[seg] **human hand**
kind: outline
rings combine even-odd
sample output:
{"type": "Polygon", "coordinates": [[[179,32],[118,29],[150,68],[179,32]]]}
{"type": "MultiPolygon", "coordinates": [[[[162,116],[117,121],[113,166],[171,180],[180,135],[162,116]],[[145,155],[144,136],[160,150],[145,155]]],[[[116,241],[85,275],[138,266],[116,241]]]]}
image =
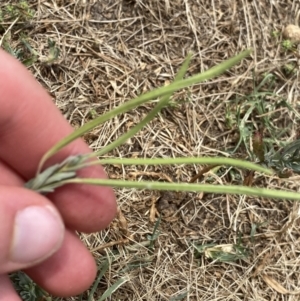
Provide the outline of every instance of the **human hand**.
{"type": "MultiPolygon", "coordinates": [[[[82,185],[68,185],[45,197],[27,189],[23,188],[25,182],[34,177],[40,159],[47,150],[60,140],[72,132],[72,128],[56,108],[48,94],[44,90],[21,64],[5,52],[0,49],[0,222],[0,284],[1,300],[6,301],[20,300],[13,288],[6,273],[22,269],[39,285],[52,294],[60,296],[67,296],[79,294],[90,286],[96,276],[96,265],[90,253],[84,246],[76,235],[75,230],[88,233],[99,231],[107,226],[116,214],[116,203],[114,194],[111,188],[82,185]]],[[[50,159],[45,166],[63,161],[67,156],[91,152],[88,147],[82,140],[76,140],[50,159]]],[[[100,166],[92,166],[78,172],[82,177],[105,178],[105,173],[100,166]]]]}

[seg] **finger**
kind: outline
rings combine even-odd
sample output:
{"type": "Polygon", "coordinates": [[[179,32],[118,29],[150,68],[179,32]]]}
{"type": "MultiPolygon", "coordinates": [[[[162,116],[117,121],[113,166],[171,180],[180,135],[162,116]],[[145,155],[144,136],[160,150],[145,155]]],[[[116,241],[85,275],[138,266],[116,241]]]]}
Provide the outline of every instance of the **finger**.
{"type": "Polygon", "coordinates": [[[89,252],[85,247],[73,233],[66,232],[64,243],[57,253],[56,253],[50,258],[36,266],[25,271],[34,281],[48,292],[55,296],[66,297],[77,295],[88,289],[94,281],[97,272],[95,261],[89,252]]]}
{"type": "MultiPolygon", "coordinates": [[[[58,194],[56,193],[52,195],[52,199],[57,200],[53,202],[60,205],[59,208],[68,211],[68,216],[72,221],[72,217],[77,218],[78,212],[78,208],[72,206],[73,200],[77,198],[76,194],[79,189],[82,195],[85,190],[87,196],[89,193],[90,187],[86,185],[82,185],[82,187],[76,186],[73,190],[70,186],[62,189],[58,194]],[[60,203],[60,199],[66,199],[65,203],[60,203]],[[71,203],[68,203],[68,200],[71,200],[71,203]]],[[[92,202],[98,203],[97,199],[92,200],[88,198],[84,198],[81,202],[81,206],[86,206],[85,213],[89,215],[89,217],[87,225],[83,227],[83,232],[93,232],[101,230],[99,227],[98,219],[105,220],[105,217],[101,218],[103,211],[96,212],[95,208],[98,205],[93,206],[92,202]]],[[[24,181],[3,162],[0,159],[0,184],[12,186],[16,185],[21,187],[24,186],[24,181]]],[[[66,223],[69,228],[73,229],[77,228],[76,222],[72,223],[66,223]]],[[[85,177],[84,176],[85,170],[81,171],[81,176],[85,177]]],[[[105,210],[113,210],[109,208],[105,210]]],[[[101,206],[98,207],[103,210],[101,206]]]]}
{"type": "Polygon", "coordinates": [[[10,280],[7,275],[0,275],[0,300],[3,301],[21,301],[21,299],[17,294],[10,280]]]}
{"type": "Polygon", "coordinates": [[[0,218],[1,222],[0,231],[0,274],[2,274],[31,266],[49,257],[57,251],[62,243],[64,238],[64,225],[58,212],[52,204],[47,199],[40,195],[23,188],[18,187],[0,186],[0,218]]]}
{"type": "Polygon", "coordinates": [[[7,166],[4,162],[0,160],[0,185],[7,186],[20,186],[20,187],[24,186],[24,182],[20,176],[19,176],[7,166]]]}
{"type": "MultiPolygon", "coordinates": [[[[0,108],[0,139],[1,143],[0,158],[13,170],[17,171],[25,181],[33,177],[41,157],[47,150],[64,137],[72,132],[72,128],[64,119],[57,108],[53,104],[51,98],[20,63],[0,49],[0,108]]],[[[71,185],[67,188],[60,189],[50,197],[61,213],[67,226],[84,232],[93,232],[105,228],[114,217],[116,213],[116,202],[112,189],[107,187],[99,187],[83,185],[71,185]]],[[[86,153],[91,152],[83,140],[78,139],[49,160],[48,165],[58,162],[73,154],[86,153]]],[[[93,166],[79,172],[79,176],[104,178],[105,174],[102,168],[98,166],[93,166]]]]}
{"type": "MultiPolygon", "coordinates": [[[[30,275],[46,290],[58,295],[74,295],[80,293],[88,288],[94,280],[95,274],[95,263],[90,253],[85,248],[79,240],[79,238],[75,237],[69,233],[66,233],[64,240],[63,245],[55,254],[55,256],[51,256],[47,261],[47,266],[41,265],[30,269],[30,275]],[[75,291],[73,288],[69,289],[69,280],[71,279],[74,285],[76,282],[75,291]],[[83,273],[82,278],[77,276],[83,273]],[[54,272],[57,276],[52,276],[54,272]],[[72,262],[72,259],[77,261],[72,262]],[[68,265],[65,264],[69,261],[68,265]],[[55,271],[52,270],[56,267],[55,271]]],[[[22,181],[9,169],[0,161],[0,184],[4,179],[7,186],[19,185],[23,185],[22,181]]],[[[0,281],[0,297],[1,295],[1,279],[0,281]]],[[[48,240],[48,235],[44,237],[48,240]]],[[[15,300],[12,298],[7,301],[15,300]]],[[[19,192],[14,189],[17,194],[19,192]]],[[[3,287],[7,286],[3,283],[3,287]]]]}
{"type": "MultiPolygon", "coordinates": [[[[108,187],[100,187],[78,184],[74,184],[72,185],[68,185],[57,189],[57,192],[48,195],[48,196],[56,206],[62,215],[67,228],[79,231],[79,232],[90,233],[99,231],[107,227],[116,214],[116,203],[115,198],[111,191],[108,187]]],[[[99,178],[99,171],[88,168],[79,172],[79,177],[87,178],[88,177],[99,178]]]]}

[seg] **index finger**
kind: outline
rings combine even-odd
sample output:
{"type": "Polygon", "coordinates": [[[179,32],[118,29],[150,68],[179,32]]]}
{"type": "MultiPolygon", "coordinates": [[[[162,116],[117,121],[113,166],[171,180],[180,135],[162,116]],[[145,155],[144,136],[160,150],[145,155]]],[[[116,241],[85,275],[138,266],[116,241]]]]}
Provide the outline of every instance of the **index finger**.
{"type": "MultiPolygon", "coordinates": [[[[34,176],[39,162],[44,153],[57,142],[72,132],[72,128],[64,118],[53,103],[51,98],[21,63],[0,49],[0,140],[1,144],[0,151],[0,160],[4,161],[8,166],[22,177],[26,181],[34,176]]],[[[106,227],[116,213],[116,206],[114,194],[111,188],[105,187],[87,187],[87,185],[69,185],[61,188],[49,196],[58,208],[68,226],[77,230],[87,232],[96,231],[106,227]]],[[[91,151],[82,139],[78,139],[63,149],[57,154],[48,160],[48,164],[60,162],[71,155],[86,153],[91,151]]],[[[82,177],[107,177],[102,167],[94,165],[79,172],[82,177]]]]}

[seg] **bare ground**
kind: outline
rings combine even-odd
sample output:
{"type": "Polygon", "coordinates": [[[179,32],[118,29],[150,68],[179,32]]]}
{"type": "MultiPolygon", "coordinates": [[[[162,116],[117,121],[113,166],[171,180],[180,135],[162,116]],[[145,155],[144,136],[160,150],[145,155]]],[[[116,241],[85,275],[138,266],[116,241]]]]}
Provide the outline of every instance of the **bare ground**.
{"type": "MultiPolygon", "coordinates": [[[[253,84],[259,84],[267,73],[274,75],[275,80],[271,87],[262,86],[261,90],[273,93],[267,96],[261,96],[274,132],[265,129],[265,135],[277,146],[283,141],[293,141],[299,136],[298,115],[282,103],[286,103],[297,111],[299,107],[298,64],[298,51],[284,51],[281,46],[281,31],[288,24],[299,24],[300,6],[299,1],[236,0],[228,1],[182,0],[164,1],[138,0],[116,1],[102,0],[44,1],[28,1],[36,13],[30,24],[23,29],[31,46],[39,55],[39,59],[30,68],[40,82],[51,94],[58,107],[74,127],[78,127],[95,117],[144,92],[170,83],[189,51],[194,55],[187,75],[199,73],[250,47],[254,49],[253,55],[218,78],[177,93],[174,97],[174,105],[163,110],[159,116],[126,144],[109,153],[108,157],[148,157],[215,156],[225,155],[236,146],[240,137],[236,115],[239,108],[243,117],[249,107],[249,100],[245,96],[253,92],[253,84]],[[48,39],[54,40],[61,53],[58,60],[51,64],[43,63],[48,54],[48,39]],[[293,73],[286,72],[286,64],[294,64],[293,73]]],[[[100,282],[95,300],[110,286],[123,276],[129,280],[112,295],[111,300],[286,300],[299,300],[300,285],[299,232],[299,204],[293,202],[214,194],[163,194],[156,191],[142,191],[119,189],[117,193],[121,213],[105,232],[81,236],[100,264],[107,255],[112,261],[109,271],[100,282]],[[241,245],[248,249],[246,257],[235,262],[219,262],[204,255],[196,259],[192,244],[203,245],[212,243],[218,245],[241,245]],[[149,236],[153,231],[159,214],[163,214],[153,252],[149,252],[149,236]]],[[[115,179],[182,181],[187,182],[201,170],[201,166],[143,167],[106,166],[109,177],[115,179]]],[[[84,137],[96,151],[114,140],[144,117],[154,104],[149,104],[115,118],[84,137]]],[[[245,176],[244,172],[232,168],[210,171],[201,179],[203,183],[226,184],[241,184],[245,176]]],[[[253,186],[299,190],[299,185],[295,179],[282,180],[256,175],[253,186]]],[[[262,129],[264,119],[254,110],[245,124],[249,130],[262,129]]],[[[248,156],[242,143],[233,156],[243,158],[248,156]]],[[[16,28],[11,42],[18,46],[20,32],[16,28]]]]}

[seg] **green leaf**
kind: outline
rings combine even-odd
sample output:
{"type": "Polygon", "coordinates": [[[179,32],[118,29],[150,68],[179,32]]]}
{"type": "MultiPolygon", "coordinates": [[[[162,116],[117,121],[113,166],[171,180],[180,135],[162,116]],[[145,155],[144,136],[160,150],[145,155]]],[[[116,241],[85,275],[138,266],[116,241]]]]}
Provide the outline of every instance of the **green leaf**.
{"type": "Polygon", "coordinates": [[[142,181],[138,182],[134,181],[119,180],[105,179],[94,179],[76,178],[65,181],[65,184],[73,183],[84,184],[125,188],[146,189],[151,190],[174,191],[201,192],[220,194],[230,194],[245,195],[255,197],[264,197],[278,199],[300,200],[300,193],[294,192],[270,189],[262,188],[255,188],[247,186],[227,185],[198,184],[190,183],[169,183],[150,181],[142,181]]]}
{"type": "MultiPolygon", "coordinates": [[[[96,156],[100,156],[105,154],[109,152],[110,150],[114,149],[124,143],[129,139],[132,137],[139,131],[155,117],[161,110],[164,107],[169,103],[172,93],[169,93],[160,100],[152,111],[141,121],[134,127],[126,133],[124,134],[115,141],[95,153],[96,156]]],[[[176,82],[181,79],[182,79],[187,69],[191,59],[191,55],[188,55],[188,56],[179,71],[175,78],[174,82],[176,82]]]]}
{"type": "Polygon", "coordinates": [[[109,267],[109,262],[108,257],[100,266],[99,268],[100,272],[96,280],[93,285],[88,297],[88,301],[90,301],[94,300],[93,297],[93,296],[97,289],[100,281],[103,277],[104,275],[107,271],[109,267]]]}
{"type": "Polygon", "coordinates": [[[107,298],[111,296],[115,291],[125,283],[130,280],[128,279],[130,278],[121,278],[115,282],[112,286],[107,289],[98,301],[103,301],[107,298]]]}
{"type": "Polygon", "coordinates": [[[76,177],[76,171],[81,168],[81,164],[86,160],[85,156],[80,155],[78,156],[71,156],[69,157],[61,163],[53,165],[46,169],[41,173],[39,174],[33,179],[29,181],[25,184],[25,187],[40,193],[47,193],[52,192],[58,187],[64,185],[62,181],[76,177]]]}
{"type": "Polygon", "coordinates": [[[267,165],[274,168],[275,169],[280,172],[284,172],[284,169],[290,169],[296,173],[300,173],[300,140],[296,140],[291,143],[290,143],[270,157],[266,158],[267,165]]]}
{"type": "Polygon", "coordinates": [[[256,171],[271,175],[273,174],[273,171],[259,165],[246,161],[222,157],[210,157],[198,158],[194,157],[188,158],[159,158],[145,159],[141,158],[127,159],[112,158],[86,162],[89,156],[87,155],[81,155],[77,156],[72,156],[68,158],[63,162],[50,167],[37,175],[35,179],[30,180],[25,186],[26,187],[40,193],[45,193],[53,192],[55,188],[57,188],[66,184],[66,180],[72,179],[76,177],[76,171],[89,165],[100,164],[139,165],[158,165],[181,164],[205,164],[222,166],[223,165],[232,166],[256,171]]]}
{"type": "Polygon", "coordinates": [[[223,157],[199,157],[201,158],[193,157],[182,157],[178,158],[153,158],[149,159],[137,158],[132,159],[120,158],[114,158],[102,159],[95,162],[103,165],[105,164],[136,165],[134,166],[140,165],[160,165],[181,164],[199,164],[220,165],[224,165],[247,169],[256,171],[271,175],[273,174],[273,171],[254,163],[242,160],[223,157]]]}
{"type": "Polygon", "coordinates": [[[245,50],[236,56],[200,74],[195,75],[191,77],[177,81],[167,86],[159,88],[133,99],[101,116],[100,116],[89,122],[84,125],[65,138],[60,141],[56,144],[49,150],[45,154],[42,158],[39,165],[38,170],[39,171],[48,158],[49,158],[56,153],[61,149],[90,130],[121,113],[127,112],[127,111],[132,109],[139,105],[162,96],[164,96],[194,84],[199,83],[217,76],[224,72],[236,64],[251,53],[251,50],[245,50]]]}
{"type": "Polygon", "coordinates": [[[187,295],[188,297],[188,292],[184,292],[180,294],[179,294],[176,296],[171,297],[170,300],[171,301],[178,301],[186,299],[187,295]]]}

